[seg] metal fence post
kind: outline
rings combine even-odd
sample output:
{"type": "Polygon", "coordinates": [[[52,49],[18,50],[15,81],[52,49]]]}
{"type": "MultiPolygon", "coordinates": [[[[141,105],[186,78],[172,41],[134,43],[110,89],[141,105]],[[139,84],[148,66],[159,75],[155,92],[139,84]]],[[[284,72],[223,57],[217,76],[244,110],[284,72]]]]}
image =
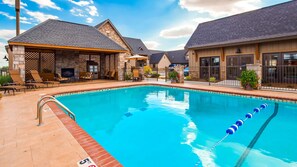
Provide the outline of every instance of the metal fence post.
{"type": "Polygon", "coordinates": [[[210,72],[210,64],[208,67],[208,74],[209,74],[208,78],[209,86],[211,85],[210,82],[210,75],[211,77],[210,72]]]}

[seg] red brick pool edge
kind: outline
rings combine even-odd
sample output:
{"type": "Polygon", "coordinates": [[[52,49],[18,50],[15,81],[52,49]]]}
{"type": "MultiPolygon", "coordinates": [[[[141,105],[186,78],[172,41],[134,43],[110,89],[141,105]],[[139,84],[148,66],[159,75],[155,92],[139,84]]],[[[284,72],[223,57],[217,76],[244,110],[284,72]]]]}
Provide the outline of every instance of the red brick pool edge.
{"type": "Polygon", "coordinates": [[[103,167],[122,167],[122,165],[110,154],[97,142],[88,134],[73,120],[59,108],[56,104],[51,102],[47,104],[64,125],[72,135],[98,166],[103,167]]]}

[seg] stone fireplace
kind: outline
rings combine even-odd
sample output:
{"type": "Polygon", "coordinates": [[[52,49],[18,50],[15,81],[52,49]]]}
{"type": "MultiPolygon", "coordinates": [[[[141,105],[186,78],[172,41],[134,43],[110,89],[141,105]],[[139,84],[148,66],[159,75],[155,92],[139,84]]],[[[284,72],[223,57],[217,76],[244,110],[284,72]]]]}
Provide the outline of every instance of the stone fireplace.
{"type": "Polygon", "coordinates": [[[62,68],[61,71],[61,76],[67,78],[71,78],[75,77],[75,72],[74,68],[62,68]]]}

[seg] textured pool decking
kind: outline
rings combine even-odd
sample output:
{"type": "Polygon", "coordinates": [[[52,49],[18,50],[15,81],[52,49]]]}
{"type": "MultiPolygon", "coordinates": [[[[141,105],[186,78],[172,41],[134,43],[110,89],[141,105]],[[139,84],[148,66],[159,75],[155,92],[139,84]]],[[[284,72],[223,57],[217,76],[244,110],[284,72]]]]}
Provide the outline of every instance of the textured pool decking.
{"type": "MultiPolygon", "coordinates": [[[[64,116],[59,116],[58,110],[54,112],[50,110],[44,110],[43,119],[44,124],[40,127],[36,126],[38,122],[35,120],[36,114],[36,103],[41,94],[58,94],[68,92],[100,89],[105,88],[127,86],[143,84],[156,84],[145,82],[117,82],[97,81],[99,82],[69,84],[65,86],[50,88],[18,93],[15,96],[9,95],[4,96],[0,102],[0,167],[20,166],[24,167],[29,166],[75,166],[78,161],[84,158],[91,156],[98,166],[122,166],[106,152],[103,148],[98,147],[99,144],[93,141],[81,131],[76,129],[72,123],[69,125],[66,124],[72,121],[64,116]],[[81,141],[85,137],[89,139],[83,140],[84,144],[81,141]]],[[[247,91],[237,88],[230,88],[193,84],[189,83],[183,84],[167,84],[158,82],[158,84],[213,91],[237,94],[252,95],[270,98],[276,98],[288,100],[297,101],[297,93],[276,92],[255,90],[257,91],[247,91]]],[[[50,105],[53,110],[55,110],[55,106],[50,105]]]]}

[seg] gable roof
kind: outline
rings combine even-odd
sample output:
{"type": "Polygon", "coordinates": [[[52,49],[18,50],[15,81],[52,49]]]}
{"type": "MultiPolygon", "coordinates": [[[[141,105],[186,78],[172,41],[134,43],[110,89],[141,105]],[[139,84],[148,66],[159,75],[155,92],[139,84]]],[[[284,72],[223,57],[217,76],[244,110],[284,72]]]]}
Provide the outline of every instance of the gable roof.
{"type": "Polygon", "coordinates": [[[297,5],[297,0],[292,1],[273,6],[268,7],[248,12],[228,17],[212,21],[199,24],[197,28],[187,43],[185,48],[202,48],[222,46],[239,43],[249,43],[262,42],[277,38],[286,38],[294,36],[297,36],[297,11],[296,13],[297,5]]]}
{"type": "Polygon", "coordinates": [[[108,23],[111,25],[111,26],[122,40],[124,43],[130,50],[131,52],[133,50],[125,40],[121,34],[109,19],[106,19],[106,20],[100,23],[95,26],[94,27],[99,30],[99,28],[108,23]]]}
{"type": "Polygon", "coordinates": [[[162,52],[166,52],[165,51],[157,50],[153,50],[149,49],[150,53],[153,54],[162,52]]]}
{"type": "Polygon", "coordinates": [[[124,39],[129,45],[132,49],[133,54],[147,55],[151,55],[150,51],[146,48],[145,44],[141,41],[141,39],[132,38],[128,37],[123,37],[124,39]]]}
{"type": "Polygon", "coordinates": [[[158,64],[163,56],[165,54],[166,55],[164,52],[159,52],[161,53],[156,53],[151,55],[149,61],[150,64],[158,64]]]}
{"type": "Polygon", "coordinates": [[[167,52],[167,56],[172,64],[188,64],[188,60],[186,60],[186,55],[187,51],[185,50],[177,50],[175,51],[169,51],[167,52]]]}
{"type": "Polygon", "coordinates": [[[91,26],[80,24],[68,22],[57,20],[50,19],[46,21],[9,40],[8,43],[20,43],[41,45],[60,46],[69,47],[86,48],[95,49],[114,50],[127,51],[116,43],[101,33],[95,28],[91,26]]]}

